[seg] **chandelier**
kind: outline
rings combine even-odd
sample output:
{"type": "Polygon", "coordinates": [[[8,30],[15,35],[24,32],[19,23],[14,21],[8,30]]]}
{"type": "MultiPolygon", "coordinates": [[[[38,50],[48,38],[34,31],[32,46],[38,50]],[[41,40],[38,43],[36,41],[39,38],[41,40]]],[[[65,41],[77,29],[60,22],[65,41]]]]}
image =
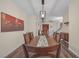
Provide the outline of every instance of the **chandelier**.
{"type": "Polygon", "coordinates": [[[46,17],[46,11],[44,9],[44,0],[42,0],[42,11],[41,9],[40,14],[42,21],[43,23],[44,21],[44,20],[46,17]]]}

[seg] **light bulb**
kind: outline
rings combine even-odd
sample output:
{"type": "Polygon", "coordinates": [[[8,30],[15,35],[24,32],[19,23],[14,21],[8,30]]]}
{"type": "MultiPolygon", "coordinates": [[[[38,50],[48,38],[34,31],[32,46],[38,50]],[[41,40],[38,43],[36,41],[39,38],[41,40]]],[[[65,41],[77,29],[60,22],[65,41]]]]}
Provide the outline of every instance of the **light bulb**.
{"type": "Polygon", "coordinates": [[[42,14],[42,18],[44,18],[44,14],[42,14]]]}

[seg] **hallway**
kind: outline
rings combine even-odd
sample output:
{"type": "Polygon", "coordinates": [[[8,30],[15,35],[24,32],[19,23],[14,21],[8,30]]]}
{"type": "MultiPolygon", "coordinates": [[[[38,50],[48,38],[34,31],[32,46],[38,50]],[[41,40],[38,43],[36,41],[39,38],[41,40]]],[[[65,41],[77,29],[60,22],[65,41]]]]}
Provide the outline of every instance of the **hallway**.
{"type": "Polygon", "coordinates": [[[40,58],[42,58],[42,56],[43,56],[47,58],[48,55],[52,57],[59,58],[78,58],[79,56],[79,35],[79,16],[79,0],[0,0],[0,58],[22,58],[31,57],[33,56],[29,55],[29,52],[34,53],[35,53],[36,56],[40,55],[39,59],[40,58]]]}

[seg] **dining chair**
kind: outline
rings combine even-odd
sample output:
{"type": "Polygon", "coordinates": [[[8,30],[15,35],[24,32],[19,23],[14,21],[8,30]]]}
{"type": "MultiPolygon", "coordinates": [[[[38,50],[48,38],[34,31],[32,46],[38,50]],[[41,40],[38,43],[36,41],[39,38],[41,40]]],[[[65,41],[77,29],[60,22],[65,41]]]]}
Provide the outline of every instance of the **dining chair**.
{"type": "Polygon", "coordinates": [[[34,39],[34,37],[33,32],[30,32],[28,33],[29,37],[30,40],[34,39]]]}
{"type": "Polygon", "coordinates": [[[61,32],[60,35],[61,39],[65,40],[65,41],[69,42],[69,33],[67,33],[61,32]]]}
{"type": "Polygon", "coordinates": [[[29,44],[32,40],[37,39],[38,41],[39,37],[37,36],[34,37],[33,32],[28,32],[30,33],[23,34],[24,38],[24,40],[25,44],[29,44]]]}
{"type": "Polygon", "coordinates": [[[31,58],[39,57],[42,56],[40,57],[45,56],[56,58],[58,58],[60,54],[60,45],[61,44],[52,46],[46,47],[35,47],[29,46],[26,44],[22,45],[24,46],[24,50],[27,58],[31,58]]]}
{"type": "Polygon", "coordinates": [[[27,34],[23,34],[24,38],[25,44],[29,44],[32,40],[33,38],[33,34],[29,33],[25,33],[27,34]]]}
{"type": "Polygon", "coordinates": [[[61,42],[59,41],[61,40],[60,33],[56,33],[54,34],[53,35],[53,40],[54,38],[57,42],[61,42]]]}
{"type": "Polygon", "coordinates": [[[30,42],[29,35],[27,34],[23,34],[24,38],[24,40],[25,44],[31,43],[30,42]]]}

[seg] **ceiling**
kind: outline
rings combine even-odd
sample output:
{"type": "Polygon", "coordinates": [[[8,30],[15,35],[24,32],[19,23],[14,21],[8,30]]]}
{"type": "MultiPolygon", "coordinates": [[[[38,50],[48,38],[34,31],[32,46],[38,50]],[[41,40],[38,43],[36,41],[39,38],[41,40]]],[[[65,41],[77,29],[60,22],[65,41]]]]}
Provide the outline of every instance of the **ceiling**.
{"type": "MultiPolygon", "coordinates": [[[[69,0],[45,0],[45,2],[44,9],[45,9],[47,14],[45,15],[48,16],[63,16],[64,15],[68,12],[69,0]]],[[[29,16],[34,16],[32,15],[38,16],[40,13],[41,7],[42,9],[41,0],[11,0],[19,7],[29,16]]]]}

